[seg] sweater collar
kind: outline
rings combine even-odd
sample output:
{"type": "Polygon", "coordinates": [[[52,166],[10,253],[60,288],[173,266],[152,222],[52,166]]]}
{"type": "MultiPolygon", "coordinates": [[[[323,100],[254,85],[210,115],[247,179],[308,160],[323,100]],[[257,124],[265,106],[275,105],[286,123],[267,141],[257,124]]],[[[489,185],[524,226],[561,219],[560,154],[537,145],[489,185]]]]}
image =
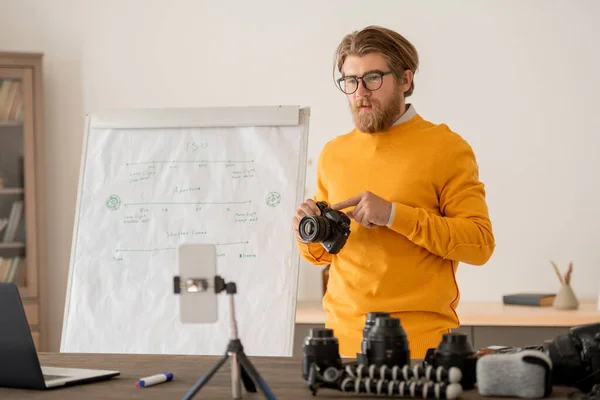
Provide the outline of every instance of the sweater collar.
{"type": "Polygon", "coordinates": [[[407,107],[404,113],[392,126],[396,126],[406,122],[413,118],[416,114],[416,110],[412,104],[407,104],[407,107]]]}

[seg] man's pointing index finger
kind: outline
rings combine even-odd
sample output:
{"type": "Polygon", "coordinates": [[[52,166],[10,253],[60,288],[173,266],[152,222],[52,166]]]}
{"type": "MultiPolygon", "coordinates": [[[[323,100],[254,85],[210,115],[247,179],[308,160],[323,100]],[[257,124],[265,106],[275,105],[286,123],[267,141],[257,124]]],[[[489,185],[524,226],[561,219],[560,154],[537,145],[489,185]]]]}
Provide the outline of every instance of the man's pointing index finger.
{"type": "Polygon", "coordinates": [[[351,206],[355,206],[359,203],[362,198],[361,194],[356,196],[352,197],[341,202],[334,204],[331,208],[335,210],[339,210],[350,207],[351,206]]]}

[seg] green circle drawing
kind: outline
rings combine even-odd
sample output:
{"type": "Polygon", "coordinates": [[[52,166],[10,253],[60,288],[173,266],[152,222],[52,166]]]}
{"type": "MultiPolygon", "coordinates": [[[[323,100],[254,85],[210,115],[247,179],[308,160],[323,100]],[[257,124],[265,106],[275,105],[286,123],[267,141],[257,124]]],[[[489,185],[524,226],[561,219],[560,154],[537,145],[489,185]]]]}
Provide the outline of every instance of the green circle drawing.
{"type": "Polygon", "coordinates": [[[106,202],[106,205],[108,209],[114,211],[119,209],[121,204],[121,201],[119,197],[115,195],[111,195],[106,202]]]}
{"type": "Polygon", "coordinates": [[[281,200],[281,195],[278,193],[276,192],[272,192],[268,194],[266,198],[266,204],[271,207],[274,207],[280,204],[281,200]]]}

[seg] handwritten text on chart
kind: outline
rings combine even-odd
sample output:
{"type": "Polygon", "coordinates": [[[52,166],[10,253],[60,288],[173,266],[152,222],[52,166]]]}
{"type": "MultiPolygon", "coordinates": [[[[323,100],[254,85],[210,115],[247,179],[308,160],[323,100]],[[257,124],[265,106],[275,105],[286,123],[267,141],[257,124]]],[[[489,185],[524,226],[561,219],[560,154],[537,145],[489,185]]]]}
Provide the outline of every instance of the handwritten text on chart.
{"type": "Polygon", "coordinates": [[[253,168],[244,168],[244,166],[253,164],[255,160],[207,160],[203,159],[197,160],[174,160],[160,160],[146,161],[130,162],[125,165],[128,167],[128,180],[130,184],[135,184],[147,181],[153,178],[157,175],[157,168],[160,164],[172,172],[179,170],[186,165],[194,166],[199,169],[206,169],[209,167],[224,167],[231,172],[231,179],[255,178],[257,171],[253,168]]]}
{"type": "Polygon", "coordinates": [[[149,210],[141,207],[140,212],[132,215],[125,215],[123,221],[124,224],[143,224],[148,223],[150,219],[148,215],[145,213],[149,210]]]}
{"type": "Polygon", "coordinates": [[[156,169],[154,165],[149,165],[151,166],[147,166],[145,170],[139,171],[130,171],[129,174],[129,181],[130,183],[134,183],[146,181],[150,179],[155,175],[156,175],[156,169]]]}
{"type": "Polygon", "coordinates": [[[181,188],[176,186],[174,190],[173,191],[174,194],[180,194],[193,192],[197,192],[201,190],[201,188],[199,187],[184,187],[186,188],[181,187],[181,188]]]}
{"type": "Polygon", "coordinates": [[[186,151],[191,152],[195,152],[201,149],[204,149],[209,147],[208,142],[204,141],[200,141],[196,142],[197,141],[194,141],[190,142],[186,142],[185,145],[186,151]]]}
{"type": "Polygon", "coordinates": [[[180,237],[191,236],[206,235],[208,231],[202,230],[192,230],[190,231],[171,232],[167,232],[167,237],[180,237]]]}
{"type": "Polygon", "coordinates": [[[244,254],[239,254],[239,258],[246,259],[252,259],[257,257],[257,255],[252,253],[248,253],[244,254]]]}
{"type": "Polygon", "coordinates": [[[128,167],[147,165],[149,167],[156,168],[157,165],[171,165],[192,164],[196,164],[200,166],[213,165],[224,165],[227,167],[235,166],[241,164],[249,164],[254,163],[254,160],[203,160],[163,160],[143,161],[126,163],[128,167]]]}
{"type": "Polygon", "coordinates": [[[240,213],[236,212],[235,215],[235,222],[237,223],[250,222],[256,222],[257,220],[257,214],[256,212],[252,212],[240,213]]]}
{"type": "Polygon", "coordinates": [[[232,171],[232,178],[234,179],[247,178],[251,178],[255,177],[255,170],[256,169],[252,168],[251,169],[237,170],[232,171]]]}
{"type": "MultiPolygon", "coordinates": [[[[173,251],[177,250],[177,247],[167,247],[163,248],[139,248],[117,249],[112,257],[112,262],[120,262],[124,260],[123,253],[149,253],[151,257],[156,257],[160,253],[166,251],[173,251]]],[[[235,242],[228,242],[214,243],[218,247],[224,247],[226,248],[230,246],[243,245],[249,244],[249,241],[239,241],[235,242]]],[[[239,258],[257,258],[256,254],[251,253],[247,254],[239,253],[239,258]]],[[[217,249],[217,257],[223,257],[227,255],[227,253],[223,251],[225,249],[217,249]]],[[[191,231],[194,232],[202,232],[200,231],[191,231]]],[[[238,256],[236,252],[236,259],[238,256]]]]}
{"type": "MultiPolygon", "coordinates": [[[[151,202],[129,203],[125,203],[124,206],[138,206],[142,205],[147,206],[162,206],[187,205],[224,205],[228,206],[228,205],[251,204],[251,199],[246,201],[220,201],[222,202],[216,201],[212,202],[208,201],[204,202],[203,201],[195,202],[151,202]]],[[[167,211],[164,208],[163,211],[167,211]]]]}

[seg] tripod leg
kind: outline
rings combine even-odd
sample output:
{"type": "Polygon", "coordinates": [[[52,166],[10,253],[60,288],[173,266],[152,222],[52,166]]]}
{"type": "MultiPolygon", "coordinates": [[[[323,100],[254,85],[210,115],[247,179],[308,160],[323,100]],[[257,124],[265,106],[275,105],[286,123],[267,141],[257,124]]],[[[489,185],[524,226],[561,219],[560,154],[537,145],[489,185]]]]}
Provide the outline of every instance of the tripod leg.
{"type": "Polygon", "coordinates": [[[246,370],[247,369],[240,365],[241,369],[241,375],[245,388],[247,392],[255,393],[257,390],[255,385],[252,379],[246,370]]]}
{"type": "Polygon", "coordinates": [[[239,363],[237,353],[234,352],[230,354],[232,359],[231,366],[231,370],[232,392],[232,399],[241,399],[242,397],[241,393],[240,370],[241,369],[239,363]]]}
{"type": "Polygon", "coordinates": [[[211,378],[218,370],[227,360],[230,354],[225,353],[221,358],[205,375],[201,377],[185,396],[184,395],[183,400],[188,400],[192,398],[211,378]]]}
{"type": "Polygon", "coordinates": [[[241,366],[252,379],[256,385],[260,387],[263,392],[268,400],[276,400],[276,398],[266,383],[256,370],[252,364],[243,351],[238,351],[238,359],[241,366]]]}

